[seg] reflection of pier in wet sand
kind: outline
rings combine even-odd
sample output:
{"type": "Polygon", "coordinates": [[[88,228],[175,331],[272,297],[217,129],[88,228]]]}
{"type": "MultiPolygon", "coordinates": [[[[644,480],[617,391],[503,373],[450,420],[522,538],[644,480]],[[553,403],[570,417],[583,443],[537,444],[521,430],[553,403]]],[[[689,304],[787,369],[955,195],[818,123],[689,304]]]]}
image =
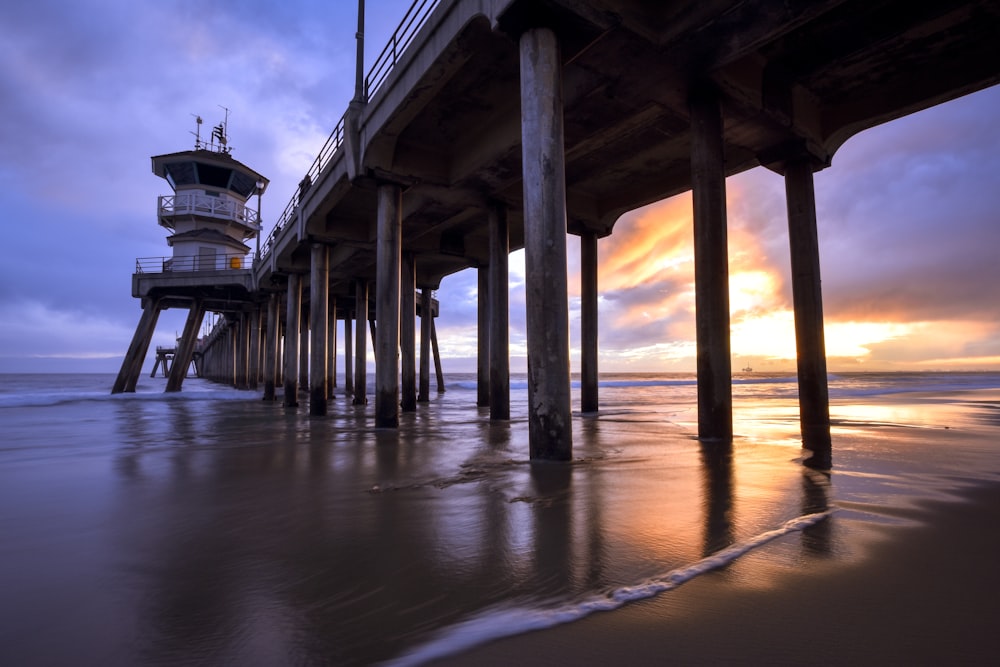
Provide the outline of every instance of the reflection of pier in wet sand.
{"type": "MultiPolygon", "coordinates": [[[[181,647],[190,656],[224,645],[228,659],[281,655],[363,665],[399,656],[435,637],[424,630],[472,622],[502,605],[509,611],[485,625],[499,636],[511,633],[510,619],[585,617],[596,604],[619,606],[674,587],[708,568],[722,569],[799,512],[820,516],[827,508],[825,475],[789,464],[781,447],[769,453],[769,498],[739,493],[734,470],[744,455],[739,448],[725,457],[676,429],[674,446],[662,447],[663,432],[644,435],[647,413],[624,417],[610,430],[594,420],[576,421],[574,434],[581,459],[569,465],[528,465],[521,442],[528,434],[522,412],[515,425],[470,421],[449,427],[446,448],[434,420],[462,410],[437,400],[395,429],[367,429],[363,409],[339,402],[326,419],[282,418],[258,402],[205,404],[181,401],[119,405],[121,441],[159,445],[121,448],[115,458],[122,515],[116,519],[115,547],[144,563],[123,585],[143,590],[140,636],[159,639],[145,647],[152,657],[170,655],[181,647]],[[619,446],[624,431],[632,444],[622,458],[606,455],[619,446]],[[238,447],[223,441],[233,431],[244,434],[238,447]]],[[[781,534],[801,542],[802,558],[823,557],[825,538],[818,522],[781,534]]]]}

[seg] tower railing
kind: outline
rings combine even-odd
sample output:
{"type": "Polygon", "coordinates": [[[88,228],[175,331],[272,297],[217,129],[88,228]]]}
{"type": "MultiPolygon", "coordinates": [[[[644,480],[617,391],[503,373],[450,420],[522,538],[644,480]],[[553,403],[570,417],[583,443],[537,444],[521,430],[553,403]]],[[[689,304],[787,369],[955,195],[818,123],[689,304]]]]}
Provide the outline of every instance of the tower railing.
{"type": "MultiPolygon", "coordinates": [[[[158,198],[157,213],[162,225],[166,220],[177,215],[185,215],[189,214],[205,216],[238,222],[256,230],[260,228],[256,211],[238,202],[223,198],[195,193],[180,193],[172,195],[165,195],[158,198]]],[[[164,224],[171,227],[173,224],[164,224]]]]}
{"type": "Polygon", "coordinates": [[[213,271],[241,271],[248,270],[252,265],[252,255],[239,253],[218,253],[211,255],[199,255],[164,257],[145,257],[136,259],[135,274],[150,274],[178,272],[213,271]]]}
{"type": "MultiPolygon", "coordinates": [[[[385,81],[430,14],[439,4],[441,0],[414,0],[388,42],[365,77],[364,87],[366,103],[385,81]]],[[[347,113],[345,112],[336,125],[300,184],[298,190],[292,197],[261,247],[261,258],[268,256],[274,247],[279,234],[295,216],[301,199],[312,183],[316,182],[339,148],[343,145],[346,128],[347,113]]]]}

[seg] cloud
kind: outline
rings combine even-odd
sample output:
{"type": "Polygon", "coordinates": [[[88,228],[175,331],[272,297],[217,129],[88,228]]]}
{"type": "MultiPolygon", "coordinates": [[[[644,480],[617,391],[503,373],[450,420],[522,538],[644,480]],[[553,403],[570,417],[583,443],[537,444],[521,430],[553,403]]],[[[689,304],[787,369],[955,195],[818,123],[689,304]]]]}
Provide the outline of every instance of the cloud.
{"type": "MultiPolygon", "coordinates": [[[[189,148],[196,113],[210,126],[223,119],[222,105],[230,108],[230,135],[236,158],[272,179],[263,203],[264,220],[276,218],[348,104],[354,88],[355,5],[318,0],[137,3],[117,0],[95,4],[37,0],[0,6],[0,205],[4,212],[4,243],[0,245],[0,338],[13,355],[123,355],[140,312],[128,285],[135,258],[170,254],[152,208],[169,187],[150,172],[149,156],[189,148]]],[[[868,131],[849,141],[815,180],[828,346],[839,362],[916,368],[960,358],[970,366],[998,357],[1000,302],[999,223],[1000,128],[996,125],[1000,86],[868,131]]],[[[693,238],[690,195],[682,195],[626,214],[599,246],[601,364],[606,369],[694,368],[693,238]]],[[[793,355],[788,247],[783,178],[760,168],[727,179],[733,354],[787,361],[793,355]]],[[[438,296],[444,305],[437,327],[443,354],[475,358],[476,271],[446,277],[438,296]]],[[[385,0],[366,17],[366,64],[371,64],[410,3],[406,0],[385,0]]],[[[509,287],[512,358],[524,356],[524,270],[521,252],[512,255],[509,287]]],[[[571,237],[569,251],[572,345],[578,345],[579,249],[571,237]]],[[[163,313],[157,334],[167,345],[183,322],[182,311],[163,313]]]]}

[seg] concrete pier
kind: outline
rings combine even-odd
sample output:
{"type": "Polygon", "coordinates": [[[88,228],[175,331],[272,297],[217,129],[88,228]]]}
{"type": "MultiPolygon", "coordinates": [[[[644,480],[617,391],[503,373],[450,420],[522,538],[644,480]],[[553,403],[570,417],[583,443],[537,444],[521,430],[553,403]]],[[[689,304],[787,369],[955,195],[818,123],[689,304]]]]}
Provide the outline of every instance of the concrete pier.
{"type": "Polygon", "coordinates": [[[288,277],[286,312],[286,323],[284,341],[285,361],[284,366],[284,394],[283,403],[285,407],[298,407],[298,377],[300,362],[300,337],[302,292],[300,276],[292,273],[288,277]]]}
{"type": "Polygon", "coordinates": [[[259,231],[259,221],[245,204],[255,182],[258,196],[267,180],[230,157],[190,151],[153,158],[154,173],[170,181],[176,195],[160,202],[159,223],[176,232],[191,213],[181,203],[202,196],[199,164],[233,172],[226,195],[236,208],[208,207],[196,212],[201,227],[230,235],[216,263],[200,255],[203,238],[174,239],[174,258],[136,266],[131,289],[145,309],[112,391],[134,391],[159,310],[200,302],[223,318],[205,343],[209,374],[237,384],[254,384],[254,308],[288,281],[285,325],[277,302],[269,301],[263,396],[273,399],[275,384],[285,383],[285,401],[294,407],[300,387],[325,380],[327,398],[336,380],[336,297],[345,321],[345,390],[358,405],[366,403],[367,320],[371,326],[376,363],[376,425],[391,426],[413,405],[413,291],[421,288],[421,349],[417,401],[429,401],[430,359],[434,362],[439,393],[445,389],[430,293],[449,275],[473,267],[480,272],[476,402],[490,407],[490,420],[509,418],[509,320],[506,286],[508,251],[524,247],[530,450],[532,461],[572,458],[566,233],[581,237],[581,412],[599,415],[597,246],[631,210],[692,189],[694,214],[699,439],[728,444],[733,437],[725,177],[763,165],[786,177],[803,443],[813,454],[809,465],[828,467],[831,459],[822,302],[812,172],[827,167],[845,140],[867,128],[1000,82],[995,45],[1000,19],[989,0],[962,0],[920,13],[903,0],[880,0],[878,17],[861,36],[851,26],[871,13],[864,3],[785,3],[761,12],[753,3],[680,1],[667,12],[658,3],[509,0],[479,3],[444,0],[414,8],[416,17],[398,68],[395,50],[371,86],[358,77],[356,96],[249,267],[243,243],[259,231]],[[313,243],[328,249],[328,278],[305,280],[313,243]],[[368,301],[369,285],[375,292],[376,329],[368,301]],[[327,321],[321,321],[320,302],[327,302],[327,321]]]}
{"type": "Polygon", "coordinates": [[[489,326],[489,392],[490,420],[510,420],[509,320],[508,278],[509,236],[506,207],[495,205],[489,208],[488,214],[489,236],[489,275],[488,282],[489,326]]]}
{"type": "Polygon", "coordinates": [[[698,434],[700,439],[729,442],[732,438],[732,407],[726,195],[722,113],[717,93],[706,86],[694,90],[691,95],[691,178],[694,225],[698,399],[698,434]]]}
{"type": "Polygon", "coordinates": [[[377,328],[374,335],[376,355],[376,382],[375,423],[377,427],[397,428],[399,421],[399,373],[400,313],[401,239],[402,230],[401,209],[401,189],[397,184],[384,183],[377,187],[378,211],[376,305],[377,328]]]}
{"type": "Polygon", "coordinates": [[[520,66],[524,217],[530,456],[532,460],[569,460],[572,455],[572,437],[570,395],[566,239],[566,203],[564,165],[561,57],[555,33],[549,28],[531,28],[520,36],[520,66]]]}
{"type": "Polygon", "coordinates": [[[792,285],[797,354],[797,368],[800,408],[800,424],[804,447],[813,453],[805,462],[812,467],[827,469],[831,467],[832,459],[829,406],[819,254],[812,161],[805,157],[787,162],[785,169],[785,178],[792,275],[792,285]]]}
{"type": "Polygon", "coordinates": [[[327,246],[315,242],[311,247],[310,322],[311,326],[310,377],[310,414],[316,416],[325,415],[327,411],[328,381],[327,370],[329,316],[329,256],[327,246]]]}

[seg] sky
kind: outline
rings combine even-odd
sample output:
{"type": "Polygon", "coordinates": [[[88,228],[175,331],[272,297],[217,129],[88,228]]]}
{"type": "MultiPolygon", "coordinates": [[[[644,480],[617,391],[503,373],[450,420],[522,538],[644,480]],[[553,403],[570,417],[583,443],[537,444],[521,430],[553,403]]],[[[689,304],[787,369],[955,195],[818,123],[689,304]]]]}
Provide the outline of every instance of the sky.
{"type": "MultiPolygon", "coordinates": [[[[165,230],[156,224],[156,197],[170,192],[168,184],[151,173],[149,157],[192,148],[196,114],[211,128],[229,114],[229,135],[234,157],[271,179],[262,204],[265,231],[274,223],[354,93],[356,3],[325,0],[194,2],[190,0],[37,0],[0,5],[0,300],[0,372],[117,372],[139,318],[141,304],[130,296],[135,258],[169,256],[165,230]]],[[[1000,368],[1000,86],[862,132],[847,142],[815,178],[828,361],[831,370],[972,370],[1000,368]]],[[[692,371],[695,366],[693,261],[690,195],[681,195],[626,214],[599,244],[600,367],[602,371],[692,371]]],[[[757,168],[727,180],[733,370],[793,371],[795,353],[783,179],[757,168]]],[[[446,372],[474,370],[477,276],[467,271],[445,278],[438,295],[445,307],[436,325],[446,372]]],[[[368,0],[365,27],[367,69],[402,17],[410,0],[368,0]]],[[[525,351],[522,253],[510,257],[511,370],[523,371],[525,351]]],[[[571,366],[579,368],[579,243],[569,236],[571,366]]],[[[184,311],[169,310],[161,315],[153,345],[171,345],[183,325],[184,311]]]]}

